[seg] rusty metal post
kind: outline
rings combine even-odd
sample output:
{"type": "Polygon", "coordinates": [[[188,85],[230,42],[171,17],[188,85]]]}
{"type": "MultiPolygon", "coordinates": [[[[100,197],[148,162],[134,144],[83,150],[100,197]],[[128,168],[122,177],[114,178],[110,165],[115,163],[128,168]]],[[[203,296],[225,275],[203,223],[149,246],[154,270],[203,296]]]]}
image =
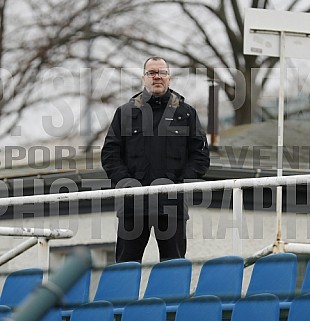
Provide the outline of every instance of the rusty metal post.
{"type": "Polygon", "coordinates": [[[218,140],[219,122],[218,118],[219,96],[219,86],[212,80],[211,82],[210,80],[209,93],[208,115],[207,133],[210,137],[209,146],[211,150],[216,150],[218,147],[218,140]]]}

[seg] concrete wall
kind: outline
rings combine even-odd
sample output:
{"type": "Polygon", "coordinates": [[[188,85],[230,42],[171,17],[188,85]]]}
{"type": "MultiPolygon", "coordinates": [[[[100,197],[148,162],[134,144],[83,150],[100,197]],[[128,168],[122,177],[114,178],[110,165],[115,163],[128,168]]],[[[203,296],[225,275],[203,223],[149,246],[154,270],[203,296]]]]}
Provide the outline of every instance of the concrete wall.
{"type": "MultiPolygon", "coordinates": [[[[194,290],[202,263],[211,258],[226,255],[239,255],[246,257],[274,242],[276,238],[276,214],[272,212],[245,212],[243,216],[243,239],[234,240],[232,231],[237,231],[236,227],[232,230],[232,212],[228,210],[223,210],[196,208],[191,208],[188,224],[188,245],[187,258],[191,259],[194,263],[192,282],[192,291],[194,290]]],[[[44,228],[68,228],[74,230],[74,235],[71,239],[57,240],[51,240],[49,244],[51,251],[50,262],[52,268],[57,268],[73,245],[90,245],[95,265],[101,267],[111,263],[111,255],[113,255],[113,247],[116,237],[117,220],[114,212],[106,212],[89,214],[53,217],[29,218],[1,221],[1,226],[31,227],[44,228]]],[[[310,234],[310,221],[307,214],[283,214],[282,239],[293,242],[309,242],[310,234]]],[[[38,249],[34,247],[1,267],[2,273],[22,268],[44,266],[45,262],[40,262],[38,249]]],[[[143,271],[141,294],[142,296],[149,273],[149,266],[159,261],[156,239],[152,235],[144,255],[143,262],[146,266],[143,271]]],[[[26,238],[2,236],[0,244],[1,254],[26,240],[26,238]]],[[[94,293],[101,271],[97,270],[92,279],[91,298],[94,293]]],[[[245,270],[244,283],[244,289],[246,289],[251,271],[251,267],[245,270]]]]}

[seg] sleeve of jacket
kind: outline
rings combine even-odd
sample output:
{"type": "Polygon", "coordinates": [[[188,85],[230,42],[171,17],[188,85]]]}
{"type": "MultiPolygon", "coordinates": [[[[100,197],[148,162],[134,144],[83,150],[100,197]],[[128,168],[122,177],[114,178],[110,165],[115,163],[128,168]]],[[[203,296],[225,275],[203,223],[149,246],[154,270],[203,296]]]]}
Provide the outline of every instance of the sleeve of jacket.
{"type": "Polygon", "coordinates": [[[210,165],[210,161],[208,144],[205,131],[203,130],[198,117],[197,113],[195,109],[189,106],[191,115],[190,120],[190,124],[188,142],[188,161],[184,169],[182,177],[184,179],[198,179],[202,177],[207,171],[210,165]]]}
{"type": "Polygon", "coordinates": [[[130,174],[122,156],[124,151],[123,140],[121,133],[121,108],[118,108],[115,113],[114,117],[107,133],[103,147],[101,151],[101,161],[103,169],[106,171],[107,175],[115,185],[120,181],[125,178],[130,178],[130,174]]]}

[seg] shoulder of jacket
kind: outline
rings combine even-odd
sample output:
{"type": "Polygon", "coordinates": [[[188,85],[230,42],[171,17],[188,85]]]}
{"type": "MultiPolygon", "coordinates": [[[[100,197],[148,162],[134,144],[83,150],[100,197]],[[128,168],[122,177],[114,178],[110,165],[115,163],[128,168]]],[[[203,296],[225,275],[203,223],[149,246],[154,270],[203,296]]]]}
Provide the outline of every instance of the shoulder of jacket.
{"type": "Polygon", "coordinates": [[[192,113],[196,113],[196,109],[192,106],[184,102],[183,103],[184,109],[185,107],[188,111],[192,113]]]}
{"type": "Polygon", "coordinates": [[[128,107],[134,108],[132,107],[140,108],[142,104],[142,100],[143,92],[140,92],[138,93],[131,98],[127,104],[130,106],[128,107]]]}
{"type": "Polygon", "coordinates": [[[117,108],[117,111],[122,113],[126,113],[128,110],[128,112],[133,108],[137,107],[136,103],[135,102],[135,98],[131,98],[129,101],[122,105],[117,108]]]}
{"type": "Polygon", "coordinates": [[[181,99],[180,101],[179,99],[178,107],[177,105],[178,109],[183,110],[183,111],[191,114],[195,114],[196,112],[195,108],[190,105],[183,100],[185,99],[181,99]]]}
{"type": "Polygon", "coordinates": [[[185,98],[181,95],[173,90],[170,89],[171,95],[172,95],[171,102],[171,106],[175,108],[179,108],[187,110],[189,112],[195,112],[195,109],[190,105],[185,102],[185,98]]]}

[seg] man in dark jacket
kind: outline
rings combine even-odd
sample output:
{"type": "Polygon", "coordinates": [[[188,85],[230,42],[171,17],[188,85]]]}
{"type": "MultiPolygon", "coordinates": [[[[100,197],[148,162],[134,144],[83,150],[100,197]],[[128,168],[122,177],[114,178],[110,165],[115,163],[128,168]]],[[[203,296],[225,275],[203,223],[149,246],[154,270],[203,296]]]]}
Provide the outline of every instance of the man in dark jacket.
{"type": "MultiPolygon", "coordinates": [[[[142,186],[177,183],[201,178],[209,167],[210,161],[207,141],[194,108],[184,102],[184,98],[169,88],[171,78],[168,64],[162,57],[151,57],[145,62],[143,79],[144,87],[143,91],[134,96],[129,102],[117,109],[106,137],[102,152],[102,165],[111,181],[117,188],[124,187],[142,186]]],[[[183,193],[169,193],[165,194],[138,196],[127,198],[116,203],[117,213],[119,220],[116,250],[116,262],[133,261],[141,261],[144,251],[149,239],[151,227],[153,227],[159,250],[160,260],[164,260],[184,257],[186,252],[186,222],[188,218],[188,209],[183,193]]]]}

